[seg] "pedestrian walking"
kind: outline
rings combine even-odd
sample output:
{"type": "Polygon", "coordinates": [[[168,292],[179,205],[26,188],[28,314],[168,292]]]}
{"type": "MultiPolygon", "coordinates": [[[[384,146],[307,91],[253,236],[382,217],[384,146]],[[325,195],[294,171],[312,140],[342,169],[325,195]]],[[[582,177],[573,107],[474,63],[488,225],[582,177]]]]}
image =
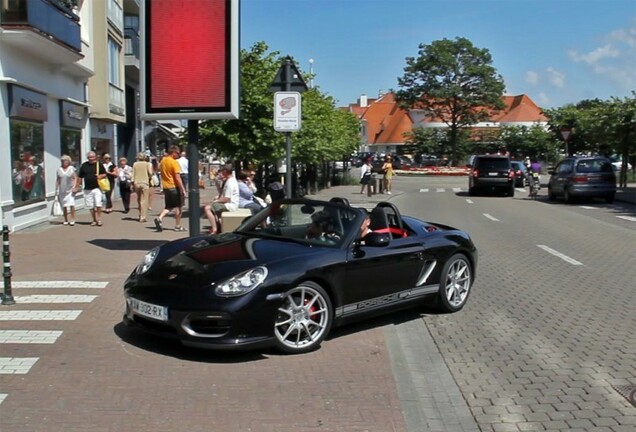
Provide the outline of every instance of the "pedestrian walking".
{"type": "Polygon", "coordinates": [[[154,221],[157,231],[161,232],[163,229],[163,218],[174,210],[175,218],[175,231],[187,231],[181,226],[182,208],[185,197],[185,190],[180,178],[180,167],[177,161],[180,155],[180,150],[178,146],[174,145],[169,148],[169,154],[162,159],[160,164],[161,182],[164,195],[165,207],[154,221]]]}
{"type": "Polygon", "coordinates": [[[139,212],[139,222],[143,223],[147,222],[147,215],[149,204],[149,200],[151,191],[150,187],[150,183],[152,175],[152,166],[143,152],[137,153],[136,161],[132,167],[132,181],[134,190],[137,197],[137,201],[139,212]]]}
{"type": "Polygon", "coordinates": [[[383,175],[384,189],[388,195],[392,194],[392,179],[395,174],[394,171],[391,155],[387,155],[385,159],[385,163],[383,165],[382,169],[383,175]]]}
{"type": "Polygon", "coordinates": [[[177,160],[179,164],[180,168],[180,176],[185,190],[187,193],[188,189],[189,175],[188,166],[189,162],[186,156],[186,152],[182,151],[178,160],[177,160]]]}
{"type": "Polygon", "coordinates": [[[362,165],[361,170],[360,181],[361,187],[360,194],[364,194],[365,185],[367,189],[368,196],[372,195],[371,191],[372,173],[372,158],[367,158],[364,164],[362,165]]]}
{"type": "Polygon", "coordinates": [[[90,150],[87,154],[87,161],[83,163],[80,167],[76,181],[74,192],[80,191],[82,184],[82,179],[84,184],[84,192],[85,206],[89,209],[92,219],[91,226],[102,226],[101,214],[102,212],[102,192],[99,187],[98,180],[106,177],[106,170],[102,163],[98,162],[96,153],[90,150]]]}
{"type": "Polygon", "coordinates": [[[117,173],[118,182],[119,186],[119,190],[123,205],[125,214],[129,213],[130,209],[130,200],[132,192],[132,167],[127,164],[127,158],[121,157],[118,162],[119,162],[117,173]]]}
{"type": "Polygon", "coordinates": [[[60,158],[61,162],[61,167],[58,168],[56,174],[56,195],[63,210],[63,214],[64,220],[63,225],[74,226],[76,214],[75,211],[75,193],[74,189],[77,178],[76,170],[72,163],[70,156],[64,155],[60,158]]]}
{"type": "Polygon", "coordinates": [[[113,208],[112,199],[112,194],[114,190],[115,179],[117,178],[117,168],[112,162],[110,154],[104,153],[102,156],[102,163],[106,171],[107,177],[110,184],[110,189],[103,194],[105,194],[106,202],[104,213],[108,214],[112,212],[113,208]]]}

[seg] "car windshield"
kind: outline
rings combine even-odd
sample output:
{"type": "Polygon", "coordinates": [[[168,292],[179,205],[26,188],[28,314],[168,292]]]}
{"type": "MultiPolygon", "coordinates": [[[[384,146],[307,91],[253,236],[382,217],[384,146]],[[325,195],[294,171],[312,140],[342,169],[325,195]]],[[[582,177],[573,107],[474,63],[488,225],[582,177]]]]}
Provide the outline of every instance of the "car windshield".
{"type": "Polygon", "coordinates": [[[275,202],[242,224],[236,231],[241,233],[293,241],[314,245],[333,247],[340,247],[352,232],[360,230],[363,215],[362,210],[336,204],[305,200],[282,200],[275,202]]]}
{"type": "Polygon", "coordinates": [[[613,170],[611,165],[608,160],[600,159],[584,159],[578,161],[576,165],[576,171],[579,173],[589,173],[612,172],[613,170]]]}

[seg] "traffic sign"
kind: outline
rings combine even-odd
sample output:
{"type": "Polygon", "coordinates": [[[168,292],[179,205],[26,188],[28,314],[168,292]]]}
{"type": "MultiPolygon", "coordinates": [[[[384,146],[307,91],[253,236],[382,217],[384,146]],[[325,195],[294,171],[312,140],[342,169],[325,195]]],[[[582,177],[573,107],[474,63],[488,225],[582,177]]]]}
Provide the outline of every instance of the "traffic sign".
{"type": "Polygon", "coordinates": [[[564,140],[564,141],[568,141],[569,138],[572,132],[572,129],[568,128],[562,128],[561,130],[561,134],[564,140]]]}
{"type": "Polygon", "coordinates": [[[305,92],[309,89],[297,68],[290,57],[286,57],[282,64],[269,88],[270,92],[287,91],[305,92]]]}
{"type": "Polygon", "coordinates": [[[301,124],[301,96],[299,92],[276,92],[274,96],[274,130],[281,132],[292,132],[300,130],[301,124]]]}

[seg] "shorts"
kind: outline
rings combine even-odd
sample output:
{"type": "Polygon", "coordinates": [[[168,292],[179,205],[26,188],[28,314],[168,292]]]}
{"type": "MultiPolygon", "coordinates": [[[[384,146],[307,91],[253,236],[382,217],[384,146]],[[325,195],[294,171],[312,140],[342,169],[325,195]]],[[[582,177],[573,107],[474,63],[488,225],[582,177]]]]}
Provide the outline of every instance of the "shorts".
{"type": "Polygon", "coordinates": [[[89,209],[102,208],[102,200],[103,192],[98,188],[96,188],[91,190],[85,189],[84,192],[85,206],[89,209]]]}
{"type": "Polygon", "coordinates": [[[173,188],[167,189],[163,189],[165,204],[165,208],[167,209],[180,208],[182,205],[182,196],[180,192],[177,188],[173,188]]]}
{"type": "Polygon", "coordinates": [[[216,203],[212,203],[212,212],[218,215],[219,214],[223,212],[229,211],[225,203],[221,203],[215,202],[216,203]]]}

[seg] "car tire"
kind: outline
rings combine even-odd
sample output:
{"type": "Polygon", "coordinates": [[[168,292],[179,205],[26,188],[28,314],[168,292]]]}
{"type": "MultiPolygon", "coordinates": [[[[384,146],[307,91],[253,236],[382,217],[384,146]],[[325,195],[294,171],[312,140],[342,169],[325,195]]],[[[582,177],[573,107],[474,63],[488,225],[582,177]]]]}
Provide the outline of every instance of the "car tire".
{"type": "Polygon", "coordinates": [[[564,202],[569,204],[573,203],[573,198],[570,193],[568,188],[565,188],[564,191],[564,202]]]}
{"type": "Polygon", "coordinates": [[[549,185],[548,187],[548,198],[550,201],[554,201],[556,200],[556,196],[550,187],[549,185]]]}
{"type": "Polygon", "coordinates": [[[469,188],[468,192],[469,196],[475,196],[476,194],[476,188],[472,187],[469,187],[469,188]]]}
{"type": "Polygon", "coordinates": [[[614,202],[615,198],[615,196],[614,194],[610,194],[605,197],[605,201],[610,204],[614,202]]]}
{"type": "Polygon", "coordinates": [[[438,296],[438,308],[443,311],[448,312],[456,312],[462,309],[467,302],[472,284],[472,266],[464,254],[454,254],[446,263],[442,271],[438,296]]]}
{"type": "Polygon", "coordinates": [[[318,348],[329,332],[333,321],[333,307],[327,292],[319,285],[310,281],[305,281],[286,293],[282,303],[278,308],[274,324],[274,338],[276,347],[283,352],[291,354],[299,354],[309,352],[318,348]]]}
{"type": "Polygon", "coordinates": [[[511,185],[508,190],[508,194],[510,197],[514,197],[515,192],[515,188],[514,185],[511,185]]]}

